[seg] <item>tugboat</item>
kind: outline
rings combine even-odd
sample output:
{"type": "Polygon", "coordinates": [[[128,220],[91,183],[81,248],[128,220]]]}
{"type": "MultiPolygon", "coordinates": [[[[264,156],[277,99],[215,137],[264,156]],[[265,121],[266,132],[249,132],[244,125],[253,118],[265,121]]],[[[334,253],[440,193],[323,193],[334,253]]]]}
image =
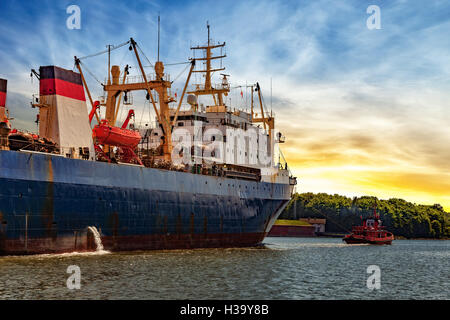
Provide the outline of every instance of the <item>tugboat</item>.
{"type": "Polygon", "coordinates": [[[345,236],[343,239],[347,244],[376,244],[381,245],[386,244],[390,245],[394,239],[394,235],[391,233],[385,230],[380,219],[380,216],[377,214],[375,206],[374,209],[374,215],[363,220],[362,226],[353,226],[351,234],[345,236]]]}

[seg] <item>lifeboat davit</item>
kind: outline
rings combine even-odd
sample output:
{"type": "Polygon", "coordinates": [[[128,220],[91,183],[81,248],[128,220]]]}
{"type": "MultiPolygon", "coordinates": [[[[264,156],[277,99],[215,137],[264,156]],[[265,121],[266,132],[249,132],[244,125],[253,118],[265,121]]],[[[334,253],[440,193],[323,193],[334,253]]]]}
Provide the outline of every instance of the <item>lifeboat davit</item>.
{"type": "Polygon", "coordinates": [[[93,133],[96,140],[98,144],[104,144],[114,146],[123,147],[127,147],[135,149],[141,140],[141,136],[139,132],[134,130],[117,127],[110,126],[107,120],[101,120],[100,124],[96,125],[93,129],[93,133]]]}

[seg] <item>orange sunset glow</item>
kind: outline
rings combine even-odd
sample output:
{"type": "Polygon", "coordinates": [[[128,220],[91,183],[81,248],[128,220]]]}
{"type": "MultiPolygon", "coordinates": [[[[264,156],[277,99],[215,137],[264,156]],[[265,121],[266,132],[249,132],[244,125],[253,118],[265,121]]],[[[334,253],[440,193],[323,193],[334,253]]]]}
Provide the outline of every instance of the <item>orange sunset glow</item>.
{"type": "Polygon", "coordinates": [[[299,178],[298,192],[323,192],[351,196],[372,195],[382,199],[399,198],[420,204],[431,204],[440,203],[448,212],[450,208],[450,136],[449,117],[446,108],[446,101],[450,101],[448,93],[429,89],[424,92],[418,92],[405,87],[394,97],[393,92],[376,88],[364,88],[360,91],[371,89],[377,96],[376,100],[364,99],[350,100],[348,90],[341,85],[339,89],[328,90],[322,87],[312,89],[308,88],[301,95],[307,99],[307,103],[299,105],[297,111],[285,111],[286,115],[279,121],[278,126],[286,128],[284,132],[289,139],[281,147],[293,171],[299,178]],[[331,100],[334,93],[336,98],[331,107],[327,97],[331,100]]]}

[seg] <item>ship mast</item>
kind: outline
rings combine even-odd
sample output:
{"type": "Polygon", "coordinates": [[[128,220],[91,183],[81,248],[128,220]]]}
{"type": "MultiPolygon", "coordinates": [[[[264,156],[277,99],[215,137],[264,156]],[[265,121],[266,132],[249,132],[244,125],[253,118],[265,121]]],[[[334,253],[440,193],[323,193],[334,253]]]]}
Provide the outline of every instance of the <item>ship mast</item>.
{"type": "MultiPolygon", "coordinates": [[[[125,82],[128,71],[128,65],[125,69],[124,76],[121,83],[119,78],[120,74],[120,67],[116,65],[111,66],[110,71],[112,78],[112,83],[110,82],[104,86],[104,90],[107,94],[106,104],[105,102],[106,112],[105,118],[110,126],[114,126],[116,122],[120,99],[122,94],[126,94],[131,91],[139,90],[143,90],[147,91],[147,98],[153,106],[157,120],[162,130],[163,135],[161,144],[163,152],[162,157],[164,161],[171,161],[172,143],[172,133],[174,122],[171,121],[169,104],[176,101],[168,92],[171,87],[171,82],[165,79],[164,66],[163,62],[158,60],[155,64],[154,68],[155,72],[155,78],[149,80],[144,70],[138,51],[138,45],[132,37],[129,41],[130,45],[130,50],[134,51],[135,56],[138,63],[142,81],[132,82],[125,82]],[[151,91],[155,90],[159,98],[159,108],[151,91]]],[[[191,74],[195,65],[195,58],[191,62],[191,67],[182,96],[180,98],[179,104],[176,110],[175,116],[178,114],[191,74]]],[[[78,62],[77,66],[81,69],[78,62]]],[[[110,151],[107,147],[105,150],[110,151]]]]}
{"type": "MultiPolygon", "coordinates": [[[[258,93],[258,98],[260,106],[261,114],[260,118],[255,118],[253,112],[253,108],[252,106],[251,118],[253,123],[263,123],[264,128],[266,131],[266,125],[268,128],[270,145],[270,149],[273,154],[273,132],[275,128],[275,120],[271,113],[267,113],[267,117],[265,114],[263,102],[262,98],[261,89],[259,84],[257,81],[256,85],[256,89],[255,89],[258,93]]],[[[277,142],[281,142],[283,141],[279,141],[277,142]]]]}
{"type": "Polygon", "coordinates": [[[161,126],[164,136],[163,143],[163,156],[164,160],[170,160],[171,149],[171,126],[169,112],[169,103],[175,100],[169,96],[168,90],[171,86],[171,82],[164,79],[164,66],[161,61],[157,61],[155,65],[155,71],[156,75],[154,80],[148,80],[143,68],[137,48],[137,44],[131,37],[130,42],[130,49],[134,51],[139,67],[143,81],[125,83],[125,78],[128,70],[125,70],[123,81],[121,83],[119,78],[120,74],[120,67],[116,65],[111,66],[109,72],[112,77],[112,83],[104,84],[104,89],[107,94],[107,97],[105,105],[106,109],[106,119],[111,126],[115,125],[118,105],[117,100],[122,94],[126,94],[131,91],[139,90],[143,90],[147,91],[147,96],[154,108],[158,122],[161,126]],[[159,109],[157,106],[151,90],[155,90],[159,96],[159,109]]]}
{"type": "Polygon", "coordinates": [[[226,57],[226,55],[216,56],[212,56],[212,49],[224,47],[225,46],[225,42],[214,45],[215,44],[211,44],[210,33],[210,27],[207,22],[208,37],[207,41],[207,45],[203,46],[191,47],[192,50],[204,50],[205,54],[203,58],[197,58],[196,61],[205,61],[205,70],[195,70],[192,72],[201,73],[205,73],[205,78],[204,87],[202,88],[198,84],[196,90],[188,92],[189,94],[193,94],[197,96],[204,95],[212,95],[216,106],[224,106],[223,96],[227,96],[230,90],[227,79],[227,75],[222,74],[223,78],[222,85],[221,87],[213,87],[211,81],[211,77],[213,72],[225,70],[225,68],[220,68],[212,69],[211,64],[212,60],[219,59],[226,57]]]}

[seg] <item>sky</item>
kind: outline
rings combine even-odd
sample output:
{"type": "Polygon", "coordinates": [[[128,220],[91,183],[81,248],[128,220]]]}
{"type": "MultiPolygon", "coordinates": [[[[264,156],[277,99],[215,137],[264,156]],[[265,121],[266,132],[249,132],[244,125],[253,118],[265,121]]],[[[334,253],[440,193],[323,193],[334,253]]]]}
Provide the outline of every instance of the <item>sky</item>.
{"type": "MultiPolygon", "coordinates": [[[[8,105],[16,127],[35,130],[36,110],[30,108],[31,95],[38,92],[38,81],[30,78],[30,69],[46,65],[55,65],[69,69],[74,67],[73,56],[81,57],[104,50],[108,44],[117,45],[133,37],[145,53],[144,66],[157,61],[157,16],[161,15],[161,36],[160,59],[167,64],[184,62],[193,56],[190,46],[206,42],[206,21],[210,23],[212,40],[226,42],[226,57],[223,61],[232,86],[260,82],[266,104],[276,115],[276,126],[286,137],[286,143],[280,147],[293,172],[298,178],[297,192],[324,192],[349,196],[372,195],[383,199],[400,198],[417,203],[429,204],[440,203],[450,212],[450,37],[450,3],[444,0],[416,1],[397,0],[313,1],[290,0],[198,1],[24,1],[0,0],[0,77],[8,79],[8,105]],[[65,12],[70,5],[78,5],[81,15],[80,29],[67,29],[66,21],[72,15],[65,12]],[[380,7],[380,29],[369,29],[366,22],[373,14],[366,11],[371,4],[380,7]]],[[[103,55],[83,60],[90,72],[86,76],[91,91],[97,96],[102,94],[100,84],[106,78],[107,58],[103,55]]],[[[183,87],[187,74],[184,65],[166,65],[166,71],[174,79],[173,90],[183,87]]],[[[126,47],[112,51],[111,62],[122,66],[129,63],[134,71],[137,64],[126,47]]],[[[138,117],[145,122],[151,114],[149,105],[136,106],[138,117]]],[[[240,94],[234,94],[232,102],[241,106],[240,94]]]]}

